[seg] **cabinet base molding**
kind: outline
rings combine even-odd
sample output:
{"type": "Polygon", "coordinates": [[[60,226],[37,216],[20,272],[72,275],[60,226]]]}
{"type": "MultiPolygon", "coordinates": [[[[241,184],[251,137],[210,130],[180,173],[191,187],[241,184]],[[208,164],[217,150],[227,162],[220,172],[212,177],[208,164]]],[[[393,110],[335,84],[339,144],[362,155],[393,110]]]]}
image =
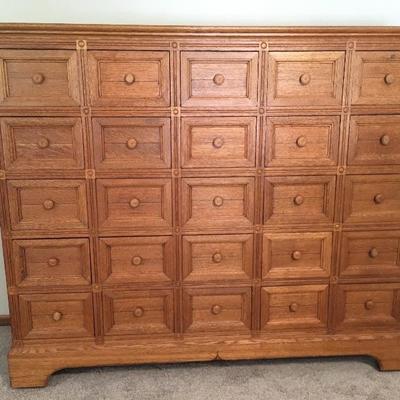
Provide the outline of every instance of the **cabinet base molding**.
{"type": "Polygon", "coordinates": [[[12,388],[45,387],[48,383],[49,377],[55,372],[62,369],[69,368],[156,363],[187,362],[221,360],[275,359],[280,358],[301,357],[338,356],[370,356],[376,359],[380,370],[385,371],[400,370],[400,335],[362,335],[358,336],[338,335],[292,338],[246,338],[240,337],[224,338],[219,341],[215,337],[211,338],[175,339],[168,341],[127,341],[123,343],[116,341],[110,341],[103,344],[99,344],[84,342],[74,342],[66,344],[49,344],[45,345],[33,344],[14,345],[8,354],[10,380],[12,388]]]}

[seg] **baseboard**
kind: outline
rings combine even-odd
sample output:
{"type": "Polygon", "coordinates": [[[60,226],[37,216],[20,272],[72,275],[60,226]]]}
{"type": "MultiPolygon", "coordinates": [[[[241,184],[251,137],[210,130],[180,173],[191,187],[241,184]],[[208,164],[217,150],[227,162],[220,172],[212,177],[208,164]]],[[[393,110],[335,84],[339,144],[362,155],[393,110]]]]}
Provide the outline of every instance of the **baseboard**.
{"type": "Polygon", "coordinates": [[[8,315],[0,315],[0,326],[5,326],[10,325],[10,316],[8,315]]]}

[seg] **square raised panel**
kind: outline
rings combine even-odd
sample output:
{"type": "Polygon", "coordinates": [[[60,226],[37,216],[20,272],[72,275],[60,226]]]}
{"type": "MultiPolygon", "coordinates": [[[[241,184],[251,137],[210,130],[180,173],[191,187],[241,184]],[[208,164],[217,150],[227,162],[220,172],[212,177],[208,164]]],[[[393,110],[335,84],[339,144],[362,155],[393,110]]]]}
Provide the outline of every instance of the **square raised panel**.
{"type": "Polygon", "coordinates": [[[267,177],[265,180],[265,193],[264,224],[289,224],[322,223],[333,223],[335,194],[335,176],[290,176],[288,177],[267,177]]]}
{"type": "Polygon", "coordinates": [[[400,175],[352,175],[346,177],[345,188],[344,222],[347,223],[400,223],[400,175]]]}
{"type": "Polygon", "coordinates": [[[263,287],[261,291],[261,331],[266,333],[271,332],[298,332],[307,331],[311,333],[319,332],[323,333],[327,331],[328,309],[328,285],[306,285],[302,286],[263,287]]]}
{"type": "Polygon", "coordinates": [[[242,235],[209,235],[187,236],[183,236],[183,276],[184,282],[209,281],[244,280],[248,280],[252,278],[253,272],[253,234],[242,235]]]}
{"type": "Polygon", "coordinates": [[[82,180],[11,180],[7,182],[10,211],[11,223],[12,230],[19,231],[24,230],[28,231],[51,230],[57,231],[68,230],[87,230],[88,224],[86,190],[86,182],[82,180]]]}
{"type": "Polygon", "coordinates": [[[182,168],[209,168],[228,167],[232,168],[245,167],[255,167],[256,141],[256,117],[216,117],[211,116],[207,117],[182,117],[181,128],[182,168]]]}
{"type": "Polygon", "coordinates": [[[340,124],[340,117],[334,116],[291,116],[287,117],[271,117],[267,118],[267,125],[265,151],[265,165],[268,167],[301,167],[324,166],[332,166],[337,165],[338,159],[339,132],[340,124]]]}
{"type": "Polygon", "coordinates": [[[332,233],[328,232],[316,232],[310,233],[304,232],[302,233],[265,233],[263,237],[263,256],[262,275],[263,279],[291,279],[314,278],[326,278],[330,277],[332,249],[332,233]]]}
{"type": "Polygon", "coordinates": [[[118,170],[122,171],[126,169],[149,169],[171,168],[171,140],[170,119],[150,117],[146,118],[126,118],[104,117],[92,119],[93,126],[94,154],[96,169],[101,170],[118,170]]]}
{"type": "Polygon", "coordinates": [[[75,51],[59,50],[0,50],[0,106],[33,107],[50,107],[79,106],[80,102],[78,70],[77,54],[75,51]]]}
{"type": "Polygon", "coordinates": [[[226,228],[226,227],[239,229],[240,227],[247,228],[253,226],[254,216],[254,178],[248,177],[241,177],[237,178],[184,178],[182,181],[182,213],[184,228],[226,228]]]}
{"type": "Polygon", "coordinates": [[[88,51],[89,77],[91,104],[94,106],[111,106],[115,107],[124,106],[136,106],[141,107],[162,106],[166,107],[170,105],[169,58],[169,52],[165,51],[88,51]]]}
{"type": "Polygon", "coordinates": [[[98,212],[99,229],[104,230],[117,229],[142,230],[152,230],[160,228],[171,228],[172,224],[172,198],[171,179],[97,179],[97,186],[98,212]]]}
{"type": "Polygon", "coordinates": [[[84,152],[81,118],[55,117],[5,117],[0,120],[5,164],[5,168],[9,171],[28,170],[75,170],[84,168],[84,152]]]}
{"type": "Polygon", "coordinates": [[[358,51],[354,53],[352,69],[354,72],[352,83],[352,92],[351,100],[354,105],[400,105],[400,51],[358,51]]]}
{"type": "Polygon", "coordinates": [[[320,51],[316,52],[303,51],[299,52],[269,52],[267,102],[269,106],[291,106],[302,107],[306,106],[321,107],[335,106],[339,107],[342,103],[343,82],[345,53],[340,51],[320,51]]]}
{"type": "Polygon", "coordinates": [[[176,277],[175,260],[174,256],[175,250],[174,238],[167,236],[157,236],[153,237],[133,237],[99,238],[99,254],[100,276],[101,281],[105,284],[144,283],[165,283],[170,282],[176,277]]]}
{"type": "Polygon", "coordinates": [[[182,78],[181,87],[181,99],[183,107],[253,107],[257,106],[258,69],[258,52],[246,52],[200,51],[192,52],[182,51],[181,68],[181,74],[182,78]]]}
{"type": "Polygon", "coordinates": [[[104,331],[106,336],[125,335],[168,335],[172,334],[174,327],[174,308],[173,291],[168,289],[163,289],[159,290],[144,290],[138,291],[132,290],[128,291],[104,290],[103,295],[104,331]]]}

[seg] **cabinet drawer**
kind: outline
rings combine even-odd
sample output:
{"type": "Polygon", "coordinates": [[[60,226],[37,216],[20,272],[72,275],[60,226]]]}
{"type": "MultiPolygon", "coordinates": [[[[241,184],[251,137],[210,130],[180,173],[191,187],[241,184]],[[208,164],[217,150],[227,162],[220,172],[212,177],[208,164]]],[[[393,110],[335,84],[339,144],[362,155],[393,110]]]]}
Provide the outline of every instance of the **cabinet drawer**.
{"type": "Polygon", "coordinates": [[[400,231],[373,231],[371,232],[343,232],[341,250],[340,277],[375,277],[396,276],[400,276],[400,231]]]}
{"type": "Polygon", "coordinates": [[[100,238],[99,244],[100,277],[101,281],[107,284],[115,284],[151,282],[168,282],[175,278],[175,264],[174,266],[175,248],[172,237],[164,236],[158,236],[156,237],[109,238],[100,238]]]}
{"type": "Polygon", "coordinates": [[[89,80],[91,99],[91,104],[95,106],[139,106],[143,107],[156,106],[170,106],[169,57],[168,51],[88,51],[89,75],[89,80]]]}
{"type": "Polygon", "coordinates": [[[238,279],[245,280],[251,279],[253,267],[253,234],[245,235],[210,235],[188,236],[183,236],[183,277],[186,282],[195,281],[213,281],[234,280],[238,279]]]}
{"type": "Polygon", "coordinates": [[[261,331],[266,332],[272,332],[277,331],[281,332],[290,331],[309,331],[313,333],[318,331],[325,332],[327,328],[328,308],[328,285],[306,285],[302,286],[263,287],[261,291],[261,331]]]}
{"type": "Polygon", "coordinates": [[[183,328],[185,333],[208,333],[213,332],[250,333],[251,325],[251,288],[246,287],[236,288],[188,288],[184,290],[183,297],[183,328]]]}
{"type": "Polygon", "coordinates": [[[263,279],[287,279],[316,278],[326,278],[330,276],[331,264],[332,242],[332,234],[328,232],[317,232],[313,233],[266,233],[263,237],[263,258],[262,275],[263,279]]]}
{"type": "Polygon", "coordinates": [[[267,177],[265,183],[265,200],[264,223],[280,223],[284,224],[297,223],[326,223],[333,222],[335,187],[335,181],[337,179],[333,176],[311,176],[307,177],[267,177]]]}
{"type": "Polygon", "coordinates": [[[183,222],[186,228],[203,227],[208,227],[212,228],[219,227],[247,227],[252,226],[254,218],[254,178],[187,178],[182,180],[183,204],[182,208],[183,216],[183,222]]]}
{"type": "Polygon", "coordinates": [[[0,93],[0,106],[34,107],[67,106],[78,106],[80,103],[77,59],[77,55],[75,51],[56,50],[0,50],[0,85],[3,89],[0,93]]]}
{"type": "Polygon", "coordinates": [[[353,60],[352,71],[354,71],[352,89],[352,103],[356,105],[369,105],[373,104],[382,105],[400,104],[400,52],[392,51],[362,51],[355,53],[353,60]]]}
{"type": "Polygon", "coordinates": [[[186,117],[182,119],[182,133],[181,137],[182,149],[182,168],[201,167],[255,167],[256,119],[253,117],[186,117]]]}
{"type": "Polygon", "coordinates": [[[13,240],[13,264],[14,274],[17,286],[23,287],[69,285],[87,285],[91,283],[91,274],[89,250],[89,243],[88,239],[43,239],[39,240],[13,240]]]}
{"type": "Polygon", "coordinates": [[[338,285],[335,297],[335,327],[337,331],[358,331],[363,332],[369,330],[391,330],[400,328],[400,284],[356,284],[338,285]]]}
{"type": "Polygon", "coordinates": [[[121,335],[148,335],[171,334],[174,329],[174,311],[173,290],[163,290],[123,291],[105,290],[103,295],[104,331],[106,336],[121,335]]]}
{"type": "Polygon", "coordinates": [[[133,230],[138,230],[160,228],[170,228],[172,223],[171,179],[97,179],[98,213],[99,225],[101,229],[109,229],[127,228],[133,230]]]}
{"type": "Polygon", "coordinates": [[[293,167],[320,166],[330,166],[337,165],[340,117],[328,116],[322,116],[320,117],[271,117],[267,119],[267,129],[265,155],[265,165],[271,167],[280,167],[284,166],[293,167]]]}
{"type": "Polygon", "coordinates": [[[21,334],[24,339],[64,338],[83,337],[90,337],[94,335],[92,293],[58,293],[56,294],[34,294],[20,295],[18,299],[19,303],[20,321],[21,334]]]}
{"type": "Polygon", "coordinates": [[[316,107],[331,106],[340,106],[342,100],[344,66],[345,52],[322,52],[270,52],[269,55],[267,101],[270,106],[312,106],[316,107]]]}
{"type": "Polygon", "coordinates": [[[100,170],[115,169],[122,170],[126,169],[167,168],[171,168],[171,143],[170,118],[93,118],[93,135],[95,151],[95,160],[96,168],[100,170]]]}
{"type": "Polygon", "coordinates": [[[367,176],[355,175],[346,177],[345,190],[344,222],[351,223],[379,223],[400,222],[400,176],[396,175],[379,175],[367,176]]]}
{"type": "Polygon", "coordinates": [[[88,225],[87,214],[86,189],[86,184],[84,180],[11,180],[8,183],[8,190],[10,211],[11,225],[13,230],[63,230],[67,229],[72,230],[82,230],[86,229],[88,225]]]}
{"type": "Polygon", "coordinates": [[[393,164],[400,164],[400,115],[382,116],[355,116],[351,117],[350,137],[349,145],[348,160],[348,165],[370,165],[393,164]]]}
{"type": "Polygon", "coordinates": [[[257,106],[258,68],[258,52],[182,52],[181,67],[181,94],[182,106],[186,107],[197,106],[222,106],[226,107],[239,106],[257,106]]]}
{"type": "Polygon", "coordinates": [[[80,169],[84,169],[84,156],[81,120],[78,118],[28,118],[8,118],[6,117],[1,119],[1,130],[3,145],[5,167],[7,171],[30,170],[51,170],[58,169],[63,170],[80,169]]]}

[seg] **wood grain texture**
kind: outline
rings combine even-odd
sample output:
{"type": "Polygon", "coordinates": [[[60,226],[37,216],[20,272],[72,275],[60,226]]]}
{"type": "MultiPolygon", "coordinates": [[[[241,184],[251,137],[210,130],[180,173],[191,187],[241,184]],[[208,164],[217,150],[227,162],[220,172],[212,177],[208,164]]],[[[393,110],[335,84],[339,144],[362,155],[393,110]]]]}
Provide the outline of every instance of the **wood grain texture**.
{"type": "Polygon", "coordinates": [[[49,375],[61,368],[135,363],[345,355],[372,355],[382,370],[400,370],[400,95],[400,28],[351,27],[193,27],[0,24],[0,216],[13,339],[9,356],[9,371],[12,387],[37,387],[46,385],[49,375]]]}

